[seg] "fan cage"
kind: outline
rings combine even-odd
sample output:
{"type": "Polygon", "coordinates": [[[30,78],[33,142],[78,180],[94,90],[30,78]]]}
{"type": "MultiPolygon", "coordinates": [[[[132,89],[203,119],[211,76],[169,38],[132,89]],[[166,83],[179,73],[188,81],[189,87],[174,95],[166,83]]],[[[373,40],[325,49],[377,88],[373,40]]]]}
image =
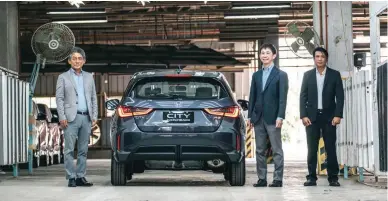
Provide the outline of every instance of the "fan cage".
{"type": "Polygon", "coordinates": [[[296,52],[291,48],[291,44],[288,41],[288,40],[293,39],[293,41],[296,41],[298,39],[290,33],[288,29],[289,25],[293,24],[297,24],[297,28],[298,27],[300,32],[303,32],[306,28],[310,28],[314,33],[314,37],[308,42],[310,42],[315,46],[313,47],[318,47],[324,45],[320,39],[318,34],[314,29],[313,27],[306,23],[301,21],[291,21],[293,22],[289,22],[286,26],[286,30],[284,33],[284,39],[286,44],[290,51],[294,53],[297,57],[302,58],[311,58],[312,56],[304,46],[300,46],[298,51],[296,52]],[[303,27],[303,30],[300,30],[300,27],[303,27]]]}
{"type": "Polygon", "coordinates": [[[70,28],[63,24],[59,23],[48,23],[39,27],[34,33],[32,37],[31,42],[32,49],[35,55],[41,57],[39,58],[45,59],[46,63],[55,63],[60,62],[66,59],[70,54],[75,45],[75,37],[73,33],[70,28]]]}

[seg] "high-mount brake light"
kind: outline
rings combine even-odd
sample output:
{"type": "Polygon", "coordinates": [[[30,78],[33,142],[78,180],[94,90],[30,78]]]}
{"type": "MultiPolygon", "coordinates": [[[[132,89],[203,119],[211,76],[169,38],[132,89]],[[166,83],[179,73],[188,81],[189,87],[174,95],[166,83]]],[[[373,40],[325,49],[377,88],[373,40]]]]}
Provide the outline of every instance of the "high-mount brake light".
{"type": "Polygon", "coordinates": [[[177,78],[182,77],[180,78],[188,77],[192,77],[192,75],[188,74],[168,74],[164,76],[167,77],[179,77],[177,78]]]}
{"type": "Polygon", "coordinates": [[[118,109],[118,115],[121,117],[126,117],[137,116],[146,115],[150,113],[154,109],[148,108],[141,108],[126,106],[119,106],[118,109]]]}
{"type": "Polygon", "coordinates": [[[206,108],[205,111],[210,114],[213,115],[218,116],[222,116],[235,118],[239,116],[239,108],[236,106],[231,106],[233,107],[221,108],[206,108]]]}

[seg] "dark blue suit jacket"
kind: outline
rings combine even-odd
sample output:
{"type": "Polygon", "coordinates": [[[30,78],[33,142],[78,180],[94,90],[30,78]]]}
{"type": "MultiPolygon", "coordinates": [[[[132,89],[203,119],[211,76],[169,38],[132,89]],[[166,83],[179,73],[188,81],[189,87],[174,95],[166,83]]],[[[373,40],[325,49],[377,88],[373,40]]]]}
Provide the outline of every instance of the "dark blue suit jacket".
{"type": "Polygon", "coordinates": [[[248,117],[254,125],[256,123],[260,120],[261,116],[267,124],[272,125],[276,124],[276,119],[279,117],[285,120],[285,114],[287,101],[288,89],[288,78],[287,74],[283,71],[274,66],[266,82],[264,90],[262,90],[262,83],[263,71],[262,69],[254,73],[252,76],[249,101],[248,117]]]}

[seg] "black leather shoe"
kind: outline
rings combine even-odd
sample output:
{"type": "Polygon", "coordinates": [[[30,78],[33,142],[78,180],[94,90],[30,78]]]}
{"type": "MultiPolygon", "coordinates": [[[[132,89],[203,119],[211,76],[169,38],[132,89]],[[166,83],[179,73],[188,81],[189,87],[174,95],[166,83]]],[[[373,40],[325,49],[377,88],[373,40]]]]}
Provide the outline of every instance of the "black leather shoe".
{"type": "Polygon", "coordinates": [[[316,186],[317,184],[315,180],[309,179],[304,183],[304,186],[316,186]]]}
{"type": "Polygon", "coordinates": [[[265,180],[259,179],[256,184],[253,184],[254,187],[266,187],[267,185],[267,181],[265,180]]]}
{"type": "Polygon", "coordinates": [[[329,184],[331,186],[335,186],[336,187],[340,186],[340,183],[336,180],[332,181],[330,181],[329,184]]]}
{"type": "Polygon", "coordinates": [[[282,181],[275,180],[271,183],[273,184],[269,184],[269,187],[282,187],[283,185],[282,186],[282,181]]]}
{"type": "Polygon", "coordinates": [[[77,185],[76,186],[76,181],[73,177],[73,179],[69,179],[68,183],[68,187],[76,187],[77,185]]]}
{"type": "Polygon", "coordinates": [[[77,178],[76,181],[76,185],[79,186],[83,186],[88,187],[93,186],[93,183],[89,182],[83,177],[84,178],[77,178]]]}

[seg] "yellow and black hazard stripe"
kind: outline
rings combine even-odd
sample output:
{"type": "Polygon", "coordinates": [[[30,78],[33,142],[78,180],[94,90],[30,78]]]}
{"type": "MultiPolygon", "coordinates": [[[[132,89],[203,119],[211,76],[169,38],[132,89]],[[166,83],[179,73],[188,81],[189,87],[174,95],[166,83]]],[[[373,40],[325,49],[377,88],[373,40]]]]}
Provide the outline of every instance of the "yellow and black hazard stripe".
{"type": "Polygon", "coordinates": [[[323,137],[321,137],[319,141],[318,152],[318,175],[327,175],[327,159],[326,152],[325,150],[323,137]]]}
{"type": "Polygon", "coordinates": [[[249,123],[247,123],[247,127],[246,140],[246,144],[245,142],[246,148],[246,158],[252,158],[254,157],[253,146],[253,128],[251,124],[249,123]]]}
{"type": "MultiPolygon", "coordinates": [[[[322,136],[319,141],[318,156],[318,175],[327,175],[327,157],[324,145],[324,141],[322,136]]],[[[356,175],[357,173],[357,168],[351,167],[353,168],[347,167],[348,171],[348,175],[356,175]]],[[[344,165],[339,165],[340,174],[344,174],[344,165]]]]}

